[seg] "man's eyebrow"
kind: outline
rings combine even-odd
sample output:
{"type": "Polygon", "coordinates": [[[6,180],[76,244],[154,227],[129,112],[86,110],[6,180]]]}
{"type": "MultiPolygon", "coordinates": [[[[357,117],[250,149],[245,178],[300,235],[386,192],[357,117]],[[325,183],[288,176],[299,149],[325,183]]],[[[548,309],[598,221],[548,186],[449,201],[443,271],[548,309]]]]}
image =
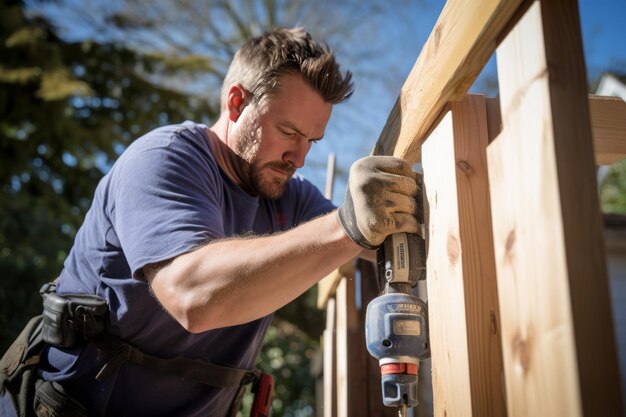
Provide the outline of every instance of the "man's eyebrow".
{"type": "MultiPolygon", "coordinates": [[[[307,136],[295,126],[292,122],[288,121],[283,121],[278,123],[279,126],[288,128],[293,130],[301,136],[307,138],[307,136]]],[[[324,135],[320,136],[322,137],[316,138],[309,138],[307,139],[314,140],[319,140],[323,139],[324,135]]]]}

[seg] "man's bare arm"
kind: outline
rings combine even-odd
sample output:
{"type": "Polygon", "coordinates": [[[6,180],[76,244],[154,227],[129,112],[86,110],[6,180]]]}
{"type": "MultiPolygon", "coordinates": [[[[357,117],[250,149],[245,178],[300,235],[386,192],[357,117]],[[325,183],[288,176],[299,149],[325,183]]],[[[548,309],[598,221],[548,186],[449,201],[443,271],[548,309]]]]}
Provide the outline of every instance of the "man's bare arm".
{"type": "Polygon", "coordinates": [[[260,237],[218,241],[177,257],[169,263],[143,268],[147,280],[158,300],[175,319],[190,332],[196,333],[212,329],[246,323],[271,313],[294,299],[336,268],[361,253],[363,249],[349,239],[340,224],[335,211],[283,233],[260,237]]]}

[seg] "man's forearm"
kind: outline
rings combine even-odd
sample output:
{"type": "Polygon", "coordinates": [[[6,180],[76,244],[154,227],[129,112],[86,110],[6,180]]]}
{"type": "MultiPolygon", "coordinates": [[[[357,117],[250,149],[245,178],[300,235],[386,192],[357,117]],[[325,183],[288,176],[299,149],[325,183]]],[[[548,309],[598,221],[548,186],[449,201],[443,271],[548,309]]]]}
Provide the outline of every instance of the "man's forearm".
{"type": "Polygon", "coordinates": [[[338,220],[336,212],[332,212],[283,233],[266,236],[218,241],[176,258],[170,264],[147,276],[152,289],[163,306],[189,331],[197,332],[249,322],[271,313],[297,297],[334,269],[358,255],[363,249],[348,238],[338,220]]]}

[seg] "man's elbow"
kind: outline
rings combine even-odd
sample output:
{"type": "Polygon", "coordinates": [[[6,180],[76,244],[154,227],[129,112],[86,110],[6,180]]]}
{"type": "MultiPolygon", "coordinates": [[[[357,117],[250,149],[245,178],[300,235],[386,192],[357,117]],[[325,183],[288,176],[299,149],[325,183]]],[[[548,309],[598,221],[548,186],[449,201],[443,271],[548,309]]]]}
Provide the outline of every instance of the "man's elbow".
{"type": "Polygon", "coordinates": [[[207,293],[207,289],[202,290],[180,284],[186,281],[179,278],[183,275],[189,275],[184,271],[173,270],[173,265],[163,268],[144,268],[145,274],[152,293],[161,305],[175,321],[176,321],[187,331],[194,334],[205,332],[222,326],[213,319],[220,316],[220,312],[214,310],[220,305],[214,299],[219,298],[215,294],[207,293]]]}
{"type": "Polygon", "coordinates": [[[193,302],[194,296],[189,296],[190,300],[180,300],[174,314],[172,314],[176,321],[187,331],[193,334],[197,334],[222,327],[227,326],[218,319],[224,315],[215,306],[220,304],[214,304],[208,296],[204,303],[193,302]]]}

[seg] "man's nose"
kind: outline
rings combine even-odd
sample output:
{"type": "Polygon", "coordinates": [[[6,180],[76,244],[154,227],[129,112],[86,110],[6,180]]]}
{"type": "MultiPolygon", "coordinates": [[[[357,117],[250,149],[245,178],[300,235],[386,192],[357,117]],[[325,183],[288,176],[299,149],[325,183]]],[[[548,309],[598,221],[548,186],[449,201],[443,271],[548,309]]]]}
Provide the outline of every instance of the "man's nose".
{"type": "Polygon", "coordinates": [[[307,140],[301,140],[296,143],[285,152],[283,156],[283,160],[294,166],[296,168],[300,168],[304,165],[306,156],[311,147],[311,143],[307,140]]]}

